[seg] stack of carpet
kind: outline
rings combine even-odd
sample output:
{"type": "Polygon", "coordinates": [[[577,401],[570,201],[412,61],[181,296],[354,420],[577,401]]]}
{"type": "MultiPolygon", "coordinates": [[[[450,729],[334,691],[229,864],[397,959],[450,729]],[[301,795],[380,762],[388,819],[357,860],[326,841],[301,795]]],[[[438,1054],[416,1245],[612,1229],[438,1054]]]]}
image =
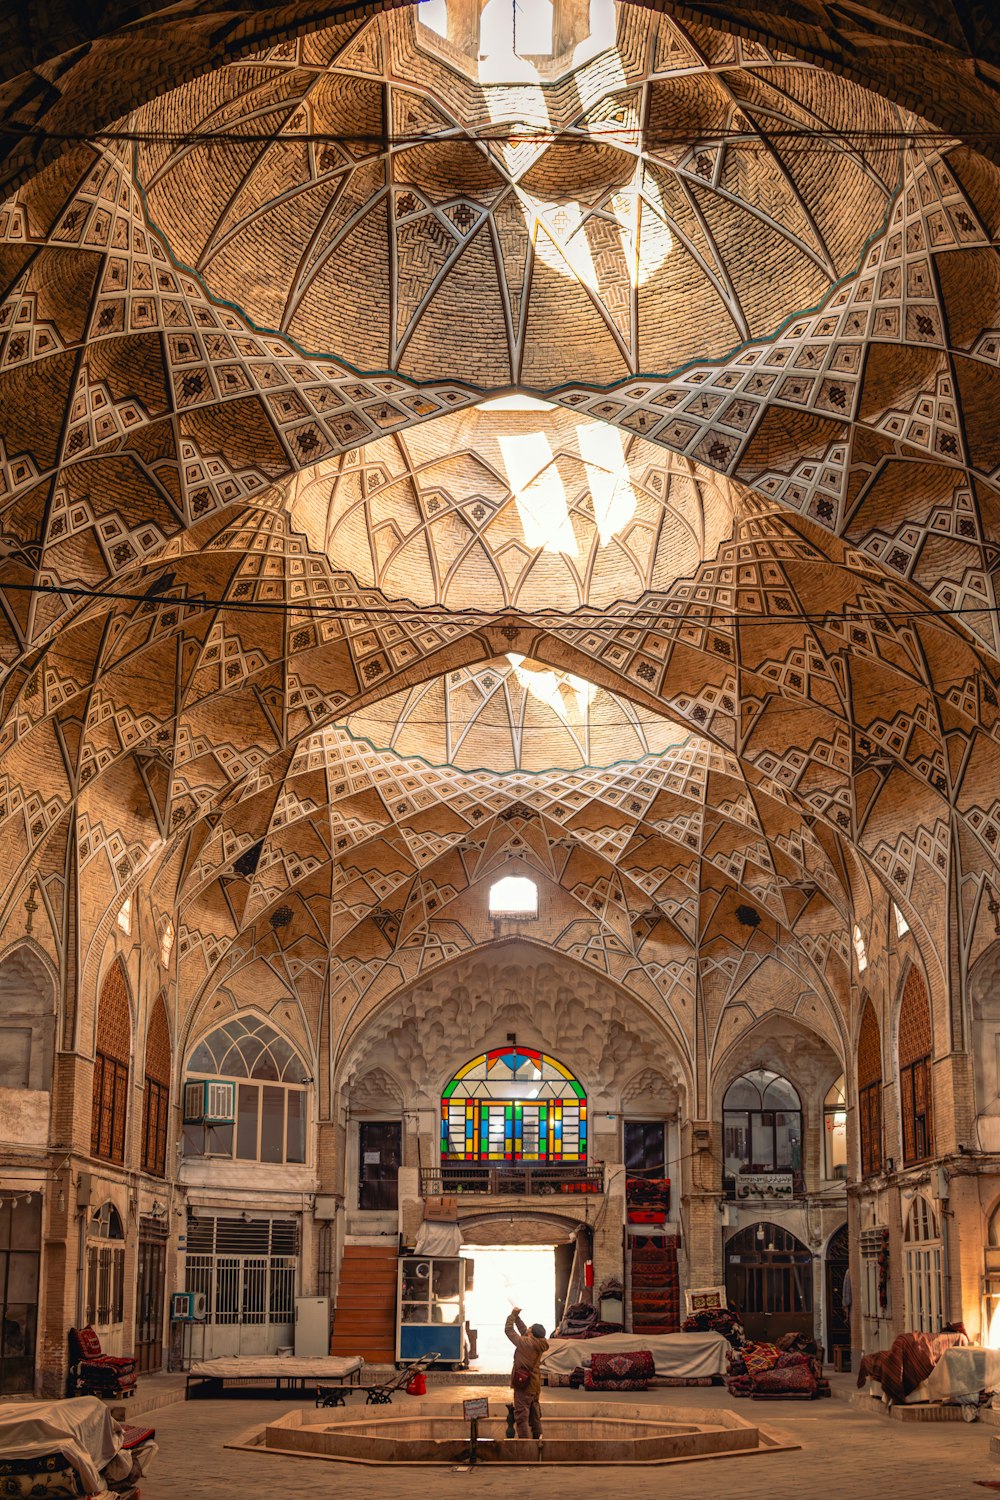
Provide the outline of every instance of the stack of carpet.
{"type": "Polygon", "coordinates": [[[598,1309],[589,1303],[581,1302],[568,1307],[553,1336],[562,1339],[587,1339],[601,1335],[621,1331],[621,1324],[605,1322],[600,1319],[598,1309]]]}
{"type": "Polygon", "coordinates": [[[725,1337],[734,1349],[740,1349],[746,1342],[746,1334],[738,1314],[733,1307],[700,1310],[686,1318],[681,1326],[682,1332],[715,1332],[725,1337]]]}
{"type": "Polygon", "coordinates": [[[631,1391],[646,1390],[655,1374],[654,1354],[646,1349],[628,1352],[595,1353],[591,1356],[589,1365],[583,1368],[583,1387],[589,1391],[631,1391]]]}
{"type": "Polygon", "coordinates": [[[829,1383],[822,1375],[822,1362],[815,1342],[799,1334],[786,1335],[776,1344],[765,1342],[748,1343],[742,1348],[733,1350],[729,1360],[726,1384],[731,1395],[759,1399],[775,1398],[798,1399],[814,1399],[831,1394],[829,1383]]]}
{"type": "Polygon", "coordinates": [[[680,1294],[677,1251],[679,1242],[677,1236],[634,1235],[631,1240],[630,1273],[633,1330],[644,1335],[678,1333],[680,1326],[680,1294]]]}

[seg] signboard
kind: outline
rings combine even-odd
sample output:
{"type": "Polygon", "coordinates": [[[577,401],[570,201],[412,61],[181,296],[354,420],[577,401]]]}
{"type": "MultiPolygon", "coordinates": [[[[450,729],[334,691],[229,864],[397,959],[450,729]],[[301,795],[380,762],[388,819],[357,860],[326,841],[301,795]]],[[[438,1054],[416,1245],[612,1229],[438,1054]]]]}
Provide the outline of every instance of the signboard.
{"type": "Polygon", "coordinates": [[[687,1289],[685,1293],[688,1316],[701,1312],[725,1309],[727,1305],[726,1289],[723,1285],[714,1287],[692,1288],[687,1289]]]}
{"type": "Polygon", "coordinates": [[[791,1199],[794,1195],[794,1179],[792,1173],[749,1173],[741,1172],[736,1175],[736,1200],[748,1198],[782,1199],[791,1199]]]}
{"type": "Polygon", "coordinates": [[[364,1166],[380,1164],[381,1155],[380,1151],[366,1151],[364,1153],[364,1166]]]}
{"type": "Polygon", "coordinates": [[[489,1402],[487,1397],[478,1397],[463,1400],[463,1413],[464,1419],[469,1421],[489,1417],[489,1402]]]}

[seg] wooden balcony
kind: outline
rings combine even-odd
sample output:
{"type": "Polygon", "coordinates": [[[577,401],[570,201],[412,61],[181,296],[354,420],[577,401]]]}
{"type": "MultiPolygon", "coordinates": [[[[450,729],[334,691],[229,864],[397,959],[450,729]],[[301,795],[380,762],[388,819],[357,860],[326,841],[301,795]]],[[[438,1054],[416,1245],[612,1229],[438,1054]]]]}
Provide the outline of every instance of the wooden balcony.
{"type": "Polygon", "coordinates": [[[421,1169],[421,1193],[424,1198],[443,1195],[490,1197],[565,1195],[572,1194],[599,1194],[604,1192],[604,1164],[550,1165],[535,1163],[507,1163],[457,1164],[443,1163],[438,1167],[421,1169]]]}

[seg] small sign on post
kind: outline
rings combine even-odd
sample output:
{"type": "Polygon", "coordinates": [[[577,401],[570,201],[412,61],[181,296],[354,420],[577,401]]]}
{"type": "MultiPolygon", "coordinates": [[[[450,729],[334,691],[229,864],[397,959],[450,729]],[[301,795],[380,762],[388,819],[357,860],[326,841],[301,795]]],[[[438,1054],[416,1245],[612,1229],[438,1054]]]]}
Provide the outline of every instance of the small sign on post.
{"type": "Polygon", "coordinates": [[[489,1403],[487,1397],[477,1397],[463,1400],[463,1413],[464,1419],[469,1421],[487,1418],[489,1414],[489,1403]]]}

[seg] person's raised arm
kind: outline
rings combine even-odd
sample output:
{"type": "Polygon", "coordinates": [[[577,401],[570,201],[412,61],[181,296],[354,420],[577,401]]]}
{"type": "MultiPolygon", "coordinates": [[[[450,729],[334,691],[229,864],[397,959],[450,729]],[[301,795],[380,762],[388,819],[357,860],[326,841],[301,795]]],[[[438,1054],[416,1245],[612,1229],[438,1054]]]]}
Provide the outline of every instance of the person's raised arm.
{"type": "Polygon", "coordinates": [[[520,1316],[520,1309],[514,1306],[505,1323],[505,1334],[512,1343],[517,1344],[520,1337],[524,1336],[527,1331],[526,1326],[520,1316]]]}

